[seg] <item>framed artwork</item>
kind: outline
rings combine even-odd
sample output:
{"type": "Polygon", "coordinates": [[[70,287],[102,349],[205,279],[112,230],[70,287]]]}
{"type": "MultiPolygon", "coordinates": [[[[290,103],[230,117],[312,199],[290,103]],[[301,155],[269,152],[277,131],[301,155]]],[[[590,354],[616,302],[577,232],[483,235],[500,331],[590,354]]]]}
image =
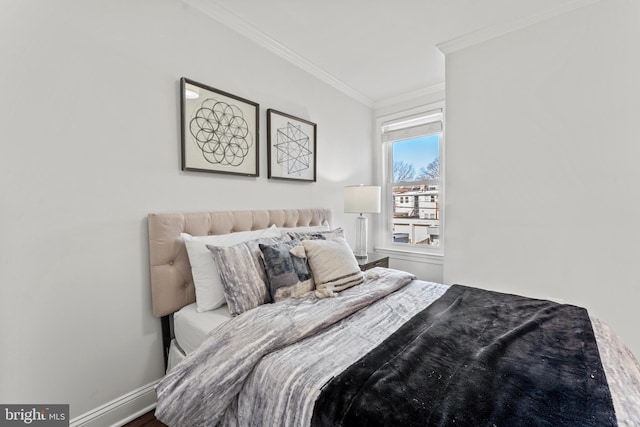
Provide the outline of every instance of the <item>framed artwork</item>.
{"type": "Polygon", "coordinates": [[[180,81],[181,99],[181,140],[182,170],[232,174],[247,176],[259,176],[259,104],[183,77],[180,81]]]}
{"type": "Polygon", "coordinates": [[[267,109],[267,131],[268,141],[267,145],[268,165],[268,178],[285,179],[316,182],[316,124],[273,109],[267,109]]]}

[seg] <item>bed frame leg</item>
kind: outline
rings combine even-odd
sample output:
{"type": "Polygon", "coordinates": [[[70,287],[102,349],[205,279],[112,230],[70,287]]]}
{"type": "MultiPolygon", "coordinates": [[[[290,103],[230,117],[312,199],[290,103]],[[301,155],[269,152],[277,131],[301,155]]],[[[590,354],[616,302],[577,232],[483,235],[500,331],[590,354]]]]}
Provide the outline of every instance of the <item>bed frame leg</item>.
{"type": "Polygon", "coordinates": [[[165,373],[168,366],[168,361],[169,351],[171,343],[172,337],[172,315],[166,315],[161,317],[162,335],[163,350],[165,373]]]}

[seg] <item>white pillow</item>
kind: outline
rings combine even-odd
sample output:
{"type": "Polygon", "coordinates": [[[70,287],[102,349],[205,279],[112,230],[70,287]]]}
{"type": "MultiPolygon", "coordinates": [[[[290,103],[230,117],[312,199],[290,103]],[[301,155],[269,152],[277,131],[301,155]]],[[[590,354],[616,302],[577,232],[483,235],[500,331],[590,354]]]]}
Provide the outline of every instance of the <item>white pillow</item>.
{"type": "Polygon", "coordinates": [[[304,232],[309,233],[326,231],[330,230],[329,224],[326,222],[321,225],[312,226],[298,227],[278,227],[279,230],[283,235],[289,232],[304,232]]]}
{"type": "Polygon", "coordinates": [[[322,240],[303,240],[302,243],[305,250],[316,287],[316,295],[321,298],[335,295],[335,292],[339,292],[348,288],[359,284],[364,281],[364,276],[356,259],[348,244],[344,238],[339,237],[334,239],[322,240]]]}
{"type": "Polygon", "coordinates": [[[280,236],[280,230],[274,225],[269,228],[260,230],[236,232],[222,235],[196,236],[181,232],[186,247],[191,267],[195,287],[197,312],[202,312],[216,309],[225,303],[225,294],[218,270],[210,251],[207,249],[207,245],[222,247],[229,247],[243,242],[260,238],[280,236]]]}

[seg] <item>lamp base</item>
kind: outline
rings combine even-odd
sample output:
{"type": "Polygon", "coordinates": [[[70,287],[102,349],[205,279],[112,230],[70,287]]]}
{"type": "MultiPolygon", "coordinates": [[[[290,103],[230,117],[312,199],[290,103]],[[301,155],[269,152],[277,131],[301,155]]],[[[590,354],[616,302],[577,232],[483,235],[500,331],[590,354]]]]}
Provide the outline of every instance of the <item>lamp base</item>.
{"type": "Polygon", "coordinates": [[[356,229],[354,254],[356,258],[362,259],[366,259],[368,257],[367,252],[367,235],[368,219],[360,214],[356,219],[356,229]]]}

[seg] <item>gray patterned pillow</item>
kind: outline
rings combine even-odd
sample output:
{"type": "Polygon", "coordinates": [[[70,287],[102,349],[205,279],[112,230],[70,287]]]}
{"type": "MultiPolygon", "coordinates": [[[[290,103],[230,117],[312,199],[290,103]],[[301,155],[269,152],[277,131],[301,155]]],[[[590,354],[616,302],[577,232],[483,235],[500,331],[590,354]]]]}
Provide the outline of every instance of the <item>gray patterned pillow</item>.
{"type": "Polygon", "coordinates": [[[291,231],[287,233],[292,239],[305,240],[325,240],[340,237],[344,238],[344,232],[343,228],[339,227],[333,230],[325,231],[299,232],[291,231]]]}
{"type": "Polygon", "coordinates": [[[273,245],[265,244],[258,244],[262,253],[271,298],[276,302],[289,298],[295,298],[313,290],[315,287],[312,275],[307,260],[306,253],[304,248],[299,240],[293,240],[273,245]]]}
{"type": "Polygon", "coordinates": [[[220,273],[220,278],[224,288],[225,296],[230,313],[234,316],[261,305],[272,301],[267,286],[267,281],[259,244],[275,244],[290,240],[290,237],[275,237],[271,238],[263,238],[249,241],[228,247],[206,246],[211,252],[220,273]]]}

